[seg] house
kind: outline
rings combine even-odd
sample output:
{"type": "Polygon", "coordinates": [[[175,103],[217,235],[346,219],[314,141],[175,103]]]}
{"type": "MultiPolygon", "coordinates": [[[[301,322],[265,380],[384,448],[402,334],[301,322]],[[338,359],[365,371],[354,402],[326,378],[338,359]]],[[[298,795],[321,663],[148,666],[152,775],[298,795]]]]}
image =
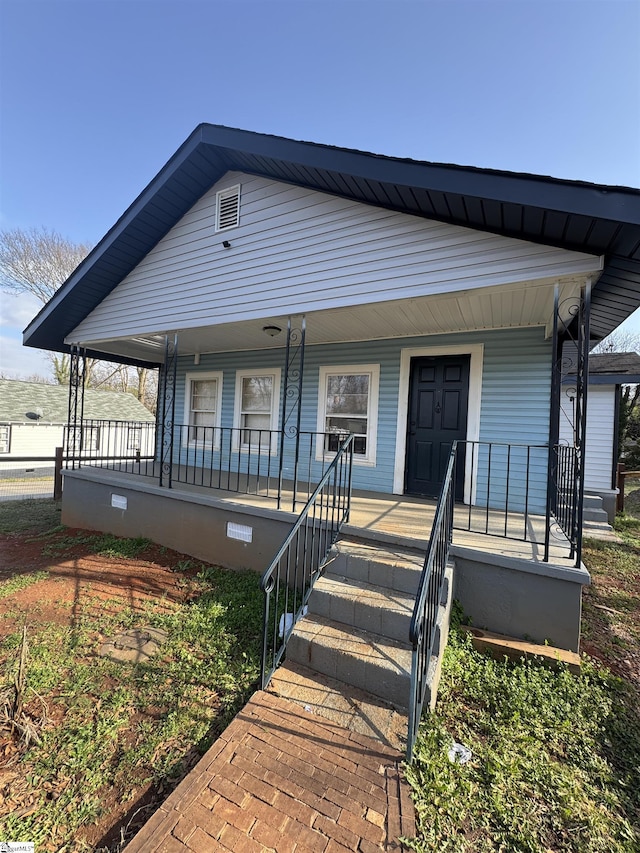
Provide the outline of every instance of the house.
{"type": "MultiPolygon", "coordinates": [[[[63,521],[124,535],[144,535],[204,559],[264,571],[266,680],[292,636],[308,662],[331,659],[328,675],[358,680],[369,689],[410,677],[421,707],[432,651],[443,638],[440,603],[451,586],[476,625],[505,634],[549,641],[565,649],[578,649],[581,587],[590,578],[580,559],[584,470],[584,425],[589,349],[630,315],[640,302],[640,191],[530,175],[401,159],[204,124],[194,131],[24,332],[24,344],[72,354],[71,430],[82,424],[82,359],[93,356],[160,369],[157,449],[152,465],[115,471],[84,464],[66,473],[63,521]],[[366,629],[377,624],[374,648],[380,650],[383,629],[410,636],[413,651],[389,668],[372,654],[316,655],[327,621],[366,629]],[[576,430],[572,446],[558,442],[563,375],[575,370],[576,430]],[[337,546],[343,560],[328,569],[333,585],[319,616],[317,588],[337,546]],[[353,591],[363,586],[394,590],[371,608],[353,591]],[[427,551],[416,583],[408,581],[416,547],[427,551]],[[567,364],[562,351],[575,353],[575,364],[567,364]],[[414,607],[411,627],[401,619],[414,607]]],[[[387,664],[399,648],[397,636],[384,646],[387,664]]]]}
{"type": "MultiPolygon", "coordinates": [[[[584,512],[594,520],[601,518],[612,523],[615,517],[617,492],[616,470],[620,455],[619,436],[619,409],[623,386],[640,384],[640,354],[631,353],[598,353],[589,355],[589,394],[586,423],[586,444],[584,484],[586,507],[591,501],[592,509],[586,508],[584,512]]],[[[561,401],[560,440],[568,444],[574,444],[574,376],[569,373],[563,386],[561,401]]]]}
{"type": "Polygon", "coordinates": [[[0,476],[14,476],[17,470],[39,468],[52,469],[56,448],[62,447],[84,457],[96,460],[105,456],[125,456],[153,454],[155,418],[132,394],[111,391],[85,390],[84,395],[84,422],[82,436],[78,433],[74,442],[70,442],[67,430],[69,411],[69,389],[65,386],[0,379],[0,476]]]}

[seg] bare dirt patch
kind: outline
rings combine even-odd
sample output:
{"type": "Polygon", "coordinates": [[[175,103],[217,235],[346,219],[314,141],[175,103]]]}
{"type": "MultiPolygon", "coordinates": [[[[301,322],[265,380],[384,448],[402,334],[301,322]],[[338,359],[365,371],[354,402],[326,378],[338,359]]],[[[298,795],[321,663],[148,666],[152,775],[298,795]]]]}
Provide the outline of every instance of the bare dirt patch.
{"type": "Polygon", "coordinates": [[[10,683],[17,638],[26,623],[33,649],[30,675],[47,666],[37,655],[51,654],[51,668],[61,665],[51,683],[26,697],[24,708],[53,746],[28,748],[6,727],[0,731],[0,837],[5,838],[5,826],[31,841],[31,830],[51,821],[51,829],[39,836],[36,850],[71,853],[119,851],[199,759],[201,754],[227,723],[255,679],[255,614],[258,608],[251,580],[228,580],[230,574],[144,540],[134,557],[96,553],[96,534],[66,528],[43,534],[33,530],[14,534],[0,533],[0,674],[4,668],[4,683],[10,683]],[[99,654],[101,645],[119,632],[151,625],[168,627],[169,640],[147,664],[120,663],[99,654]],[[37,643],[53,635],[61,650],[37,651],[37,643]],[[248,640],[236,623],[241,608],[247,607],[248,640]],[[72,675],[87,679],[70,701],[72,675]],[[90,770],[75,761],[81,746],[87,751],[90,770]],[[106,731],[91,747],[88,740],[90,727],[106,731]],[[60,749],[60,766],[52,767],[51,749],[60,749]],[[105,744],[104,760],[91,756],[105,744]],[[183,637],[183,621],[194,623],[183,637]],[[74,815],[86,806],[87,818],[74,815]],[[84,784],[89,792],[82,803],[84,784]],[[101,779],[91,785],[90,775],[101,779]],[[161,736],[149,732],[161,729],[161,736]]]}
{"type": "Polygon", "coordinates": [[[193,592],[185,579],[196,574],[196,570],[186,565],[190,560],[183,555],[152,544],[136,558],[119,559],[90,553],[86,542],[80,541],[77,545],[67,544],[73,538],[85,540],[88,532],[82,530],[66,529],[43,539],[21,534],[12,535],[0,534],[0,581],[23,574],[39,571],[48,571],[49,578],[12,594],[10,601],[0,601],[0,638],[22,625],[26,617],[30,624],[43,623],[73,625],[80,609],[87,606],[98,609],[107,605],[114,610],[126,607],[142,612],[148,602],[153,601],[169,610],[173,604],[186,601],[193,592]],[[57,557],[43,551],[55,551],[56,543],[65,543],[64,551],[57,557]],[[176,565],[186,566],[179,574],[172,570],[176,565]]]}

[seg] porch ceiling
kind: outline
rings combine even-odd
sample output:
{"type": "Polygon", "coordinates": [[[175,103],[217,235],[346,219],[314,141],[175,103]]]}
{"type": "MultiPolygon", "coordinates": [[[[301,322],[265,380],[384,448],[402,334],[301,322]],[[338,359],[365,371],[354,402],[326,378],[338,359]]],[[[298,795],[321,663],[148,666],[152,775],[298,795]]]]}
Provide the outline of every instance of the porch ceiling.
{"type": "MultiPolygon", "coordinates": [[[[310,313],[306,314],[306,341],[307,345],[432,335],[515,327],[548,326],[552,318],[555,280],[528,282],[460,292],[454,294],[389,301],[310,313]]],[[[179,329],[155,330],[134,338],[83,342],[88,348],[126,358],[161,361],[164,353],[164,334],[178,333],[178,352],[183,355],[277,348],[286,345],[287,316],[269,316],[260,319],[179,329]],[[274,325],[282,329],[282,333],[270,338],[263,330],[266,325],[274,325]]],[[[571,297],[578,293],[584,282],[584,276],[565,277],[561,283],[562,300],[567,304],[565,320],[570,318],[571,297]]]]}

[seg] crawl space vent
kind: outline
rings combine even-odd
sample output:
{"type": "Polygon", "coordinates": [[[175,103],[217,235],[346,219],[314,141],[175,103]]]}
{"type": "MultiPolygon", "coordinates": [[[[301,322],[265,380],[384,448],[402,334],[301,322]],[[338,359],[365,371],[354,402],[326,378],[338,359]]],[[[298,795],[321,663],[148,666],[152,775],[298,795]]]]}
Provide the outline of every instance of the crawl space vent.
{"type": "Polygon", "coordinates": [[[249,526],[237,524],[238,523],[227,522],[227,537],[248,543],[252,543],[252,536],[253,528],[249,526]]]}

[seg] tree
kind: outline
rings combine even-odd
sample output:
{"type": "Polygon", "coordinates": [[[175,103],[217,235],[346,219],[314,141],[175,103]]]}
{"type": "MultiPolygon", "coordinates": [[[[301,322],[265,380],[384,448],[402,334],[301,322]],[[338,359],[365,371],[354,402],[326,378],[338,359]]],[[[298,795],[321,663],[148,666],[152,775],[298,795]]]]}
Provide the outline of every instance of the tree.
{"type": "Polygon", "coordinates": [[[76,244],[66,239],[56,232],[43,227],[24,230],[20,228],[0,231],[0,285],[4,290],[17,294],[28,293],[34,296],[44,304],[49,301],[60,286],[65,282],[92,248],[87,244],[76,244]]]}
{"type": "MultiPolygon", "coordinates": [[[[20,228],[0,231],[0,287],[7,292],[17,295],[30,294],[44,304],[48,302],[92,248],[86,244],[75,244],[54,231],[44,228],[24,230],[20,228]]],[[[69,358],[65,355],[51,353],[49,357],[54,376],[58,384],[67,384],[69,377],[69,358]]]]}
{"type": "MultiPolygon", "coordinates": [[[[43,228],[0,230],[0,287],[7,292],[17,295],[29,293],[45,305],[91,250],[91,245],[71,242],[55,231],[43,228]]],[[[155,407],[155,399],[150,399],[156,386],[155,375],[150,379],[147,368],[135,368],[87,359],[85,378],[87,386],[131,392],[152,411],[155,407]]],[[[68,384],[70,372],[69,356],[50,352],[51,369],[57,384],[68,384]]]]}
{"type": "MultiPolygon", "coordinates": [[[[640,385],[623,385],[621,393],[619,410],[618,431],[620,452],[626,464],[633,466],[640,463],[640,385]]],[[[640,334],[636,334],[617,330],[601,341],[590,351],[595,354],[640,352],[640,334]]]]}
{"type": "Polygon", "coordinates": [[[591,351],[594,354],[633,352],[640,352],[640,334],[616,330],[600,341],[591,351]]]}

